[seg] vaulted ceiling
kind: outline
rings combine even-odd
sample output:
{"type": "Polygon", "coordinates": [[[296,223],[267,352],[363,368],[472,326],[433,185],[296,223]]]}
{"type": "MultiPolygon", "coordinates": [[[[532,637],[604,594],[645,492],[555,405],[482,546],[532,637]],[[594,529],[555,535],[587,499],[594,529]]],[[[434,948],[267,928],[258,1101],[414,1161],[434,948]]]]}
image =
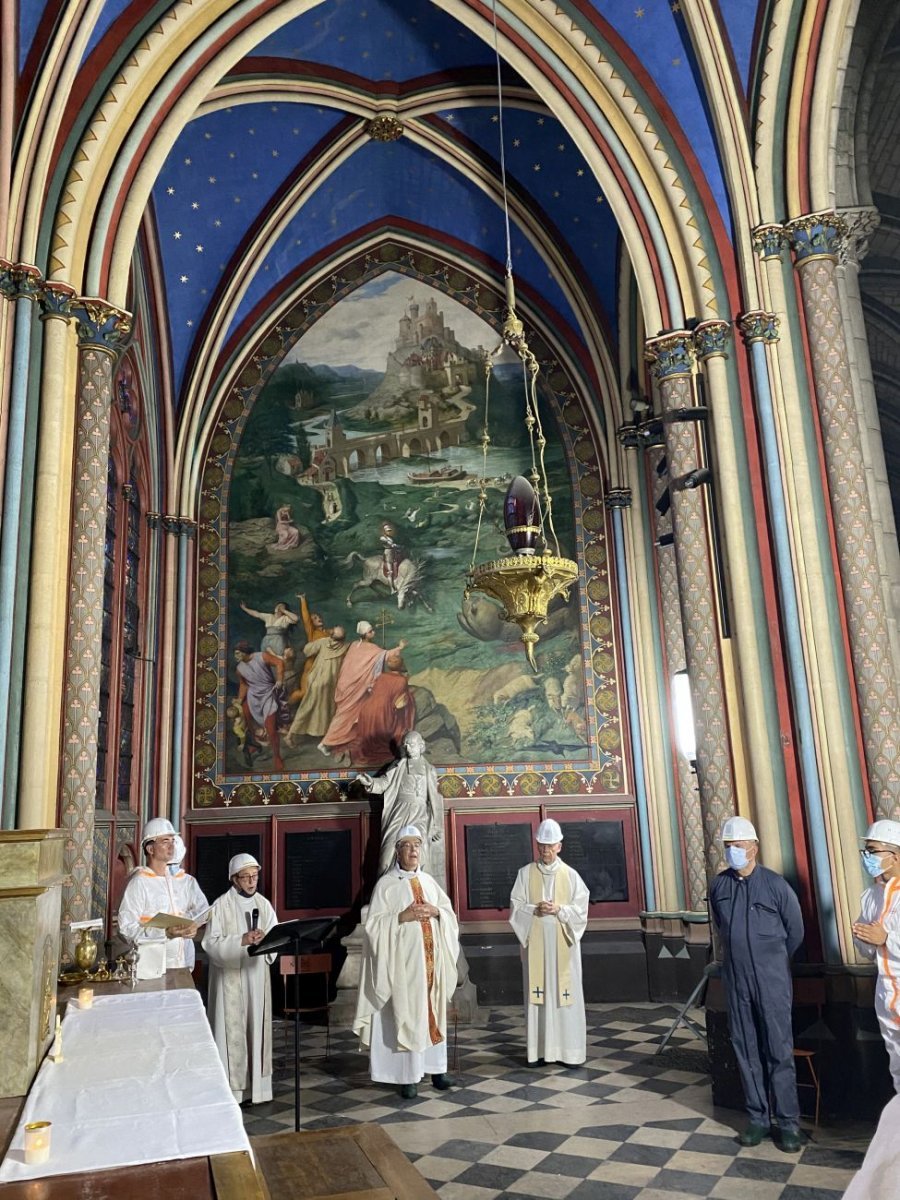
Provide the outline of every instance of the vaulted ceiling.
{"type": "MultiPolygon", "coordinates": [[[[179,407],[211,324],[220,335],[248,325],[307,265],[381,225],[413,229],[444,247],[502,266],[505,253],[499,182],[500,130],[494,45],[472,29],[490,33],[491,6],[422,0],[323,0],[266,35],[210,91],[180,134],[156,180],[149,209],[163,267],[174,401],[179,407]],[[383,109],[398,113],[404,136],[385,145],[362,134],[362,124],[383,109]],[[239,279],[240,300],[223,310],[222,291],[239,279]]],[[[610,334],[617,325],[616,284],[621,258],[618,225],[584,153],[533,89],[504,64],[504,142],[511,197],[513,266],[521,286],[529,290],[547,318],[574,340],[583,339],[585,306],[610,334]]],[[[730,224],[724,182],[699,71],[678,0],[562,2],[553,9],[566,12],[596,40],[634,94],[665,126],[667,135],[691,164],[694,184],[727,231],[730,224]]],[[[173,5],[145,0],[105,0],[90,34],[71,104],[83,105],[119,69],[129,53],[173,5]]],[[[751,0],[721,0],[719,34],[732,60],[736,86],[746,95],[753,93],[757,12],[751,0]]],[[[60,8],[53,0],[18,0],[23,95],[34,80],[60,8]]],[[[527,54],[529,32],[516,31],[527,54]]]]}
{"type": "MultiPolygon", "coordinates": [[[[283,303],[315,267],[383,232],[405,233],[457,260],[501,276],[506,253],[501,181],[501,126],[510,200],[512,262],[521,295],[577,357],[600,338],[610,361],[617,360],[619,325],[629,318],[618,287],[627,262],[620,224],[589,160],[594,148],[553,111],[558,94],[574,108],[591,100],[563,84],[564,70],[539,91],[504,60],[500,113],[491,0],[326,0],[292,5],[279,26],[275,0],[227,4],[211,0],[225,26],[246,9],[247,27],[264,18],[265,29],[223,77],[213,78],[156,173],[144,221],[155,248],[165,298],[158,311],[168,327],[162,340],[174,417],[203,386],[202,364],[244,354],[274,303],[283,303]],[[380,141],[369,136],[373,116],[394,114],[403,128],[397,141],[380,141]]],[[[598,51],[658,133],[698,220],[706,220],[723,246],[734,236],[723,163],[701,68],[678,0],[546,0],[553,16],[598,51]]],[[[900,126],[897,77],[897,2],[862,5],[877,15],[867,108],[869,183],[882,220],[861,276],[887,457],[897,505],[900,447],[896,300],[900,210],[895,130],[900,126]]],[[[80,70],[70,96],[67,133],[83,128],[101,96],[141,46],[177,24],[174,10],[194,7],[183,0],[100,0],[83,5],[86,33],[80,70]]],[[[773,14],[770,0],[716,0],[712,33],[748,130],[753,129],[766,74],[760,65],[773,14]]],[[[60,0],[18,0],[18,47],[21,106],[26,109],[65,6],[60,0]]],[[[522,54],[516,65],[540,63],[546,77],[551,54],[508,3],[497,6],[503,29],[522,54]]],[[[636,187],[620,148],[607,156],[624,190],[636,187]]],[[[199,43],[182,56],[179,69],[188,73],[199,43]]],[[[608,128],[610,146],[622,131],[608,128]]]]}

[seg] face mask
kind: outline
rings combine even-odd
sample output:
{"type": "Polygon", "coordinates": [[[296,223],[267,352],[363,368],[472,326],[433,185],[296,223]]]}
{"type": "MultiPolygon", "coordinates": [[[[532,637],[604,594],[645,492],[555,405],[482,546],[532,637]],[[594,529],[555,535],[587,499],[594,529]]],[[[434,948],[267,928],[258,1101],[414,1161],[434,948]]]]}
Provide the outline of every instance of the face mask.
{"type": "Polygon", "coordinates": [[[872,878],[876,878],[882,874],[884,870],[881,859],[881,855],[866,850],[862,856],[863,866],[872,878]]]}
{"type": "Polygon", "coordinates": [[[748,866],[749,861],[747,851],[742,847],[730,846],[725,849],[725,856],[729,867],[735,870],[741,870],[748,866]]]}

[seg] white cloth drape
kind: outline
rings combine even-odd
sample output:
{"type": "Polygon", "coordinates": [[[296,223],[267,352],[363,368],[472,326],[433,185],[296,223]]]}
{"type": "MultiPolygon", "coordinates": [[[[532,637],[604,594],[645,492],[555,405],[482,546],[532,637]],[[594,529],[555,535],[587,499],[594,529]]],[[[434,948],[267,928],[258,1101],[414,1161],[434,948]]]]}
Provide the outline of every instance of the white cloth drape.
{"type": "Polygon", "coordinates": [[[97,989],[92,1009],[82,1011],[70,1003],[63,1022],[63,1062],[44,1061],[28,1094],[18,1127],[0,1171],[0,1180],[5,1182],[250,1149],[238,1107],[233,1098],[198,994],[190,989],[105,997],[97,989]],[[50,1161],[44,1164],[25,1165],[23,1151],[25,1123],[45,1120],[52,1121],[50,1161]]]}

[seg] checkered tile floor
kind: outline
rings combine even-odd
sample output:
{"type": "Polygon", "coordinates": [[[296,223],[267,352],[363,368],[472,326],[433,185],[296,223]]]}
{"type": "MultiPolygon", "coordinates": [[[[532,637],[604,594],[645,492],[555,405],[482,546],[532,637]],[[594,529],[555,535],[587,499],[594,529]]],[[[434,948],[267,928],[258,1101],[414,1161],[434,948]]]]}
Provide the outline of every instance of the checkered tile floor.
{"type": "MultiPolygon", "coordinates": [[[[351,1032],[332,1030],[330,1057],[326,1061],[324,1030],[304,1026],[301,1033],[301,1124],[306,1130],[371,1120],[383,1126],[444,1200],[529,1200],[681,1200],[704,1196],[719,1200],[838,1200],[861,1161],[870,1130],[862,1130],[855,1140],[818,1130],[799,1155],[784,1155],[770,1141],[755,1149],[739,1148],[734,1134],[744,1123],[741,1114],[712,1110],[704,1044],[680,1028],[660,1057],[652,1057],[657,1044],[672,1023],[676,1009],[657,1005],[601,1005],[588,1008],[588,1055],[583,1068],[526,1068],[523,1018],[518,1007],[481,1011],[485,1024],[459,1028],[459,1069],[452,1071],[457,1087],[437,1093],[426,1078],[415,1101],[403,1101],[395,1088],[370,1083],[366,1061],[351,1032]]],[[[276,1024],[275,1100],[243,1111],[250,1136],[293,1129],[292,1025],[276,1024]]]]}

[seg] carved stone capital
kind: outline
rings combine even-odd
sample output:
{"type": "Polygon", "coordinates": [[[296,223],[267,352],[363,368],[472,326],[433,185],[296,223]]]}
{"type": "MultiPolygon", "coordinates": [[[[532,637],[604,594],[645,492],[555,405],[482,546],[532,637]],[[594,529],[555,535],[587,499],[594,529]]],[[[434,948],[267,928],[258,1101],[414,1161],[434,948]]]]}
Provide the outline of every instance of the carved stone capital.
{"type": "Polygon", "coordinates": [[[868,253],[870,240],[880,224],[881,219],[880,214],[874,206],[841,208],[838,215],[845,222],[847,233],[839,247],[839,260],[842,265],[859,266],[868,253]]]}
{"type": "Polygon", "coordinates": [[[752,231],[752,244],[755,252],[764,260],[770,258],[779,258],[783,250],[789,243],[789,238],[785,227],[780,224],[767,224],[758,227],[752,231]]]}
{"type": "Polygon", "coordinates": [[[630,508],[632,505],[632,491],[628,488],[620,488],[609,491],[605,496],[604,501],[606,508],[610,510],[630,508]]]}
{"type": "Polygon", "coordinates": [[[79,341],[81,345],[104,350],[118,357],[127,346],[133,327],[133,320],[130,314],[98,298],[80,297],[73,306],[77,322],[79,341]]]}
{"type": "Polygon", "coordinates": [[[38,301],[41,297],[43,278],[39,269],[28,264],[19,263],[14,264],[0,258],[0,294],[9,300],[16,300],[22,298],[38,301]]]}
{"type": "Polygon", "coordinates": [[[789,236],[797,265],[800,266],[811,259],[824,257],[837,258],[841,243],[847,233],[847,226],[841,217],[834,211],[825,211],[818,213],[808,214],[790,221],[785,226],[789,236]]]}
{"type": "Polygon", "coordinates": [[[42,289],[41,300],[42,308],[41,319],[57,319],[68,321],[75,317],[78,298],[76,290],[69,285],[59,281],[45,281],[42,289]]]}
{"type": "Polygon", "coordinates": [[[747,344],[751,344],[758,341],[773,342],[778,341],[780,320],[776,315],[768,313],[762,310],[755,310],[745,314],[739,318],[738,325],[747,344]]]}
{"type": "Polygon", "coordinates": [[[698,358],[703,361],[711,357],[719,356],[723,357],[727,356],[727,345],[731,330],[731,326],[729,322],[721,320],[709,320],[698,325],[694,331],[694,348],[698,358]]]}
{"type": "Polygon", "coordinates": [[[616,432],[617,439],[622,447],[627,449],[639,447],[643,445],[643,441],[640,435],[639,428],[637,424],[633,422],[620,425],[616,432]]]}
{"type": "Polygon", "coordinates": [[[655,378],[662,380],[673,376],[691,374],[695,359],[692,335],[686,331],[677,331],[646,340],[645,349],[645,359],[650,365],[651,372],[655,378]]]}

